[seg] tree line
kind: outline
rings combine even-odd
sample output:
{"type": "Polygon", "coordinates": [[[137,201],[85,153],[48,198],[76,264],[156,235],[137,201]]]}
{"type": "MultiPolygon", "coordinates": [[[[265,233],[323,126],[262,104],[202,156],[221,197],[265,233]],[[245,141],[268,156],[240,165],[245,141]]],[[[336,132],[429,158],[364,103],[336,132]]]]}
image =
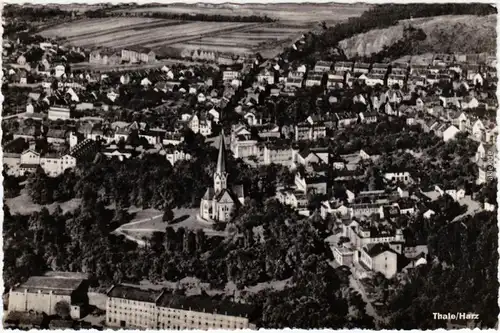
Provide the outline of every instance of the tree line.
{"type": "Polygon", "coordinates": [[[269,22],[274,22],[275,20],[266,16],[251,15],[247,16],[235,15],[205,14],[201,13],[179,13],[157,12],[152,12],[148,11],[142,12],[116,12],[103,9],[96,10],[85,12],[86,17],[92,18],[115,17],[149,17],[172,20],[196,21],[225,22],[258,22],[262,23],[269,22]]]}

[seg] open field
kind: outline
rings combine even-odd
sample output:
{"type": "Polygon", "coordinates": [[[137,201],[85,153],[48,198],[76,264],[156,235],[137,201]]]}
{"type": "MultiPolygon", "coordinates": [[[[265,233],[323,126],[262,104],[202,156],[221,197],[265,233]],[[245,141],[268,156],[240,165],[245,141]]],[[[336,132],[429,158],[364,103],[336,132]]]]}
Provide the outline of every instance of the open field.
{"type": "MultiPolygon", "coordinates": [[[[418,42],[418,47],[421,53],[429,52],[434,53],[438,53],[445,49],[449,53],[459,52],[464,53],[476,53],[489,52],[494,53],[496,49],[496,15],[485,16],[463,15],[451,15],[447,16],[442,16],[418,19],[414,19],[410,22],[413,27],[422,29],[428,37],[424,41],[418,42]]],[[[384,46],[392,45],[403,37],[404,26],[408,24],[408,20],[400,21],[397,25],[384,29],[375,29],[362,34],[357,35],[340,42],[340,46],[348,57],[352,57],[356,54],[361,55],[368,55],[381,51],[384,46]]]]}
{"type": "Polygon", "coordinates": [[[154,50],[166,45],[185,42],[205,36],[227,31],[232,31],[255,25],[255,23],[211,22],[197,22],[177,21],[147,18],[127,17],[120,18],[88,19],[67,23],[42,31],[41,35],[47,37],[58,37],[65,38],[69,44],[77,46],[109,48],[118,50],[126,47],[141,46],[152,48],[154,50]]]}
{"type": "Polygon", "coordinates": [[[33,202],[27,193],[22,193],[19,196],[12,198],[5,199],[6,204],[9,208],[12,215],[13,214],[28,215],[41,210],[44,206],[52,213],[58,205],[62,209],[63,213],[75,211],[81,204],[81,199],[73,199],[65,202],[59,203],[55,203],[48,205],[41,205],[33,203],[33,202]]]}
{"type": "Polygon", "coordinates": [[[287,3],[285,4],[199,4],[192,5],[178,4],[174,4],[167,6],[162,6],[145,8],[124,9],[118,11],[137,12],[149,12],[181,14],[185,13],[194,14],[220,15],[227,16],[267,16],[286,24],[307,25],[312,23],[324,21],[329,24],[352,17],[361,15],[368,7],[367,5],[358,3],[350,5],[344,4],[335,4],[287,3]]]}
{"type": "Polygon", "coordinates": [[[229,4],[215,5],[200,5],[177,5],[127,9],[126,12],[163,12],[237,16],[264,15],[277,19],[278,23],[248,23],[232,22],[184,21],[144,17],[113,17],[78,20],[50,27],[40,32],[42,36],[52,38],[64,38],[68,44],[81,47],[114,49],[118,51],[124,48],[139,46],[150,48],[161,56],[172,55],[172,52],[180,54],[183,50],[204,50],[232,54],[253,54],[259,52],[265,57],[271,57],[296,40],[305,32],[316,27],[318,22],[324,21],[330,24],[355,16],[361,15],[369,6],[362,4],[349,5],[341,4],[272,4],[233,5],[229,4]]]}

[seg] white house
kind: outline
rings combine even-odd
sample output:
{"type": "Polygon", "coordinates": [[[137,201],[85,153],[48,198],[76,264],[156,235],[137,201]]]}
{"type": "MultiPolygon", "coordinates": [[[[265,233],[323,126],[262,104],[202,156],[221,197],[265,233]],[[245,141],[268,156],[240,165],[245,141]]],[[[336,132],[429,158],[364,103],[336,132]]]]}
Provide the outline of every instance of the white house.
{"type": "Polygon", "coordinates": [[[203,93],[199,93],[197,97],[198,103],[202,103],[206,101],[206,98],[204,94],[203,93]]]}
{"type": "Polygon", "coordinates": [[[478,120],[475,121],[472,127],[472,135],[477,138],[480,139],[483,137],[483,133],[485,132],[485,127],[482,121],[478,119],[478,120]]]}
{"type": "Polygon", "coordinates": [[[390,181],[401,182],[405,184],[411,183],[412,181],[412,179],[408,171],[402,171],[400,172],[388,172],[384,174],[384,178],[390,181]]]}
{"type": "Polygon", "coordinates": [[[54,67],[55,72],[54,76],[57,78],[58,78],[65,74],[65,67],[62,65],[57,65],[56,67],[55,65],[55,69],[54,67]]]}
{"type": "Polygon", "coordinates": [[[433,210],[429,209],[428,210],[424,212],[423,217],[427,219],[430,219],[434,214],[435,216],[435,212],[433,210]]]}
{"type": "Polygon", "coordinates": [[[488,203],[486,200],[484,203],[484,210],[487,211],[494,211],[495,209],[495,205],[493,204],[488,203]]]}
{"type": "Polygon", "coordinates": [[[449,188],[451,189],[443,189],[437,185],[435,185],[435,191],[441,196],[447,194],[453,198],[453,200],[458,201],[464,198],[465,196],[465,189],[461,188],[457,190],[458,189],[449,188]]]}
{"type": "Polygon", "coordinates": [[[453,125],[451,125],[444,131],[443,132],[443,140],[446,142],[450,140],[455,138],[455,137],[460,131],[458,128],[453,125]]]}
{"type": "Polygon", "coordinates": [[[115,93],[117,92],[112,91],[107,94],[107,98],[113,102],[119,97],[119,94],[115,93]]]}
{"type": "Polygon", "coordinates": [[[142,79],[140,84],[145,87],[146,86],[148,86],[152,84],[152,82],[147,78],[143,78],[145,79],[142,79]]]}
{"type": "Polygon", "coordinates": [[[472,81],[475,86],[482,86],[483,84],[483,78],[481,74],[477,73],[472,77],[472,81]]]}
{"type": "Polygon", "coordinates": [[[479,105],[479,101],[474,97],[473,97],[468,96],[463,99],[461,105],[463,110],[464,109],[470,109],[477,108],[479,105]]]}
{"type": "Polygon", "coordinates": [[[34,112],[34,108],[31,102],[28,102],[26,106],[26,113],[31,114],[34,112]]]}
{"type": "Polygon", "coordinates": [[[220,114],[217,110],[216,111],[213,107],[208,113],[212,116],[215,123],[218,123],[220,119],[220,114]]]}

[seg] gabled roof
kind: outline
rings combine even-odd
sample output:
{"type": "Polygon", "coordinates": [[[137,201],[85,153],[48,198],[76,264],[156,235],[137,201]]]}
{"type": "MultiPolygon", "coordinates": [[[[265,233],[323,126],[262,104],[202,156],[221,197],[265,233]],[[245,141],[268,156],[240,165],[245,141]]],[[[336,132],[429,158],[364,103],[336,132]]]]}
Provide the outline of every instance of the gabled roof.
{"type": "Polygon", "coordinates": [[[161,291],[141,289],[141,288],[124,285],[114,285],[108,292],[106,296],[116,298],[126,299],[143,302],[154,303],[161,296],[161,291]]]}
{"type": "Polygon", "coordinates": [[[382,243],[379,243],[375,244],[369,244],[364,247],[363,249],[371,258],[378,256],[378,255],[387,251],[391,252],[396,253],[395,251],[390,248],[387,244],[382,243]]]}

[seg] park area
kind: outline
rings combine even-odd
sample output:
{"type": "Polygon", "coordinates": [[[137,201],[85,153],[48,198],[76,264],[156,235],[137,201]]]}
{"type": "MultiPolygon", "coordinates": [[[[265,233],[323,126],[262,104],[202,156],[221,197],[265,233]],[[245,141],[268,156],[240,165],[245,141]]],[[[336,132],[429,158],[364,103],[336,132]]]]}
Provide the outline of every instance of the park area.
{"type": "Polygon", "coordinates": [[[210,224],[199,222],[196,216],[199,210],[195,208],[177,208],[172,210],[174,215],[173,220],[169,222],[163,221],[163,212],[155,209],[136,210],[128,211],[134,215],[132,221],[121,226],[115,230],[115,233],[123,235],[128,239],[137,243],[142,246],[146,245],[146,240],[155,232],[165,232],[166,227],[171,227],[175,230],[182,227],[183,228],[194,231],[199,229],[203,230],[208,237],[217,236],[227,237],[228,233],[224,231],[215,231],[210,224]]]}

